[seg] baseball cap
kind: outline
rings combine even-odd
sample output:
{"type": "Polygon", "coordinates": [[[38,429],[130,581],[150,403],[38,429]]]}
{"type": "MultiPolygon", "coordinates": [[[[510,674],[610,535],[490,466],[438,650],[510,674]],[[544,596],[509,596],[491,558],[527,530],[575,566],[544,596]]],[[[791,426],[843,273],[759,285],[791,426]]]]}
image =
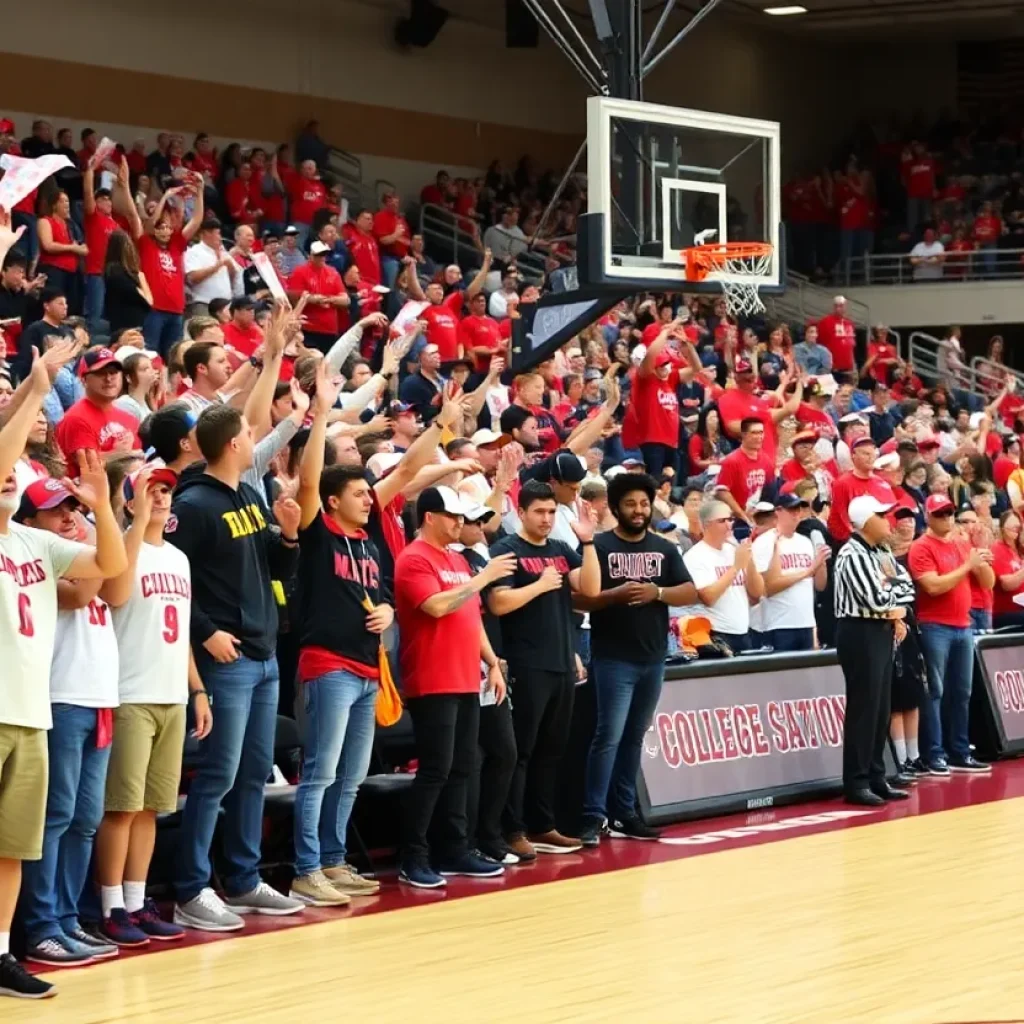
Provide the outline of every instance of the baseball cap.
{"type": "Polygon", "coordinates": [[[229,305],[229,311],[233,313],[238,310],[253,309],[256,305],[255,301],[248,295],[243,295],[232,299],[229,305]]]}
{"type": "Polygon", "coordinates": [[[855,423],[859,423],[867,425],[867,420],[860,413],[854,412],[849,412],[838,420],[839,425],[855,423]]]}
{"type": "Polygon", "coordinates": [[[910,518],[915,517],[916,514],[914,509],[906,505],[899,505],[894,509],[892,514],[894,519],[910,518]]]}
{"type": "Polygon", "coordinates": [[[874,460],[873,467],[876,470],[883,470],[896,468],[900,466],[901,462],[899,455],[895,452],[890,452],[883,454],[874,460]]]}
{"type": "Polygon", "coordinates": [[[0,134],[11,135],[15,134],[16,130],[14,122],[8,118],[0,119],[0,134]]]}
{"type": "Polygon", "coordinates": [[[191,408],[181,402],[175,402],[161,408],[148,418],[147,437],[149,448],[147,452],[147,462],[157,457],[173,461],[180,453],[180,445],[188,436],[197,423],[198,416],[191,408]]]}
{"type": "Polygon", "coordinates": [[[585,370],[583,375],[584,381],[598,380],[602,379],[602,374],[600,370],[595,367],[590,367],[585,370]]]}
{"type": "Polygon", "coordinates": [[[849,504],[847,512],[849,520],[853,527],[859,529],[863,527],[870,518],[875,515],[885,515],[893,506],[889,504],[884,504],[870,494],[866,494],[854,498],[849,504]]]}
{"type": "Polygon", "coordinates": [[[755,514],[769,514],[774,513],[776,505],[771,502],[760,500],[747,507],[749,507],[755,514]]]}
{"type": "Polygon", "coordinates": [[[941,443],[936,435],[930,435],[917,442],[918,449],[919,451],[927,449],[937,448],[941,447],[941,443]]]}
{"type": "Polygon", "coordinates": [[[586,475],[585,461],[572,452],[563,450],[556,453],[552,456],[550,472],[551,479],[559,483],[581,483],[586,475]]]}
{"type": "Polygon", "coordinates": [[[464,496],[463,498],[466,508],[464,515],[466,522],[475,524],[478,523],[482,524],[488,522],[495,514],[495,510],[487,506],[473,502],[469,502],[464,496]]]}
{"type": "Polygon", "coordinates": [[[823,394],[823,390],[816,378],[812,378],[805,384],[804,391],[804,397],[809,398],[816,397],[823,394]]]}
{"type": "Polygon", "coordinates": [[[859,447],[866,445],[870,445],[874,446],[875,443],[869,435],[855,439],[851,446],[851,450],[855,450],[859,447]]]}
{"type": "Polygon", "coordinates": [[[663,349],[657,356],[655,360],[655,368],[673,363],[673,358],[670,352],[663,349]]]}
{"type": "Polygon", "coordinates": [[[286,228],[283,234],[288,235],[296,235],[299,233],[297,227],[290,225],[286,227],[286,228]]]}
{"type": "MultiPolygon", "coordinates": [[[[164,484],[172,490],[178,485],[178,474],[165,466],[158,466],[151,469],[150,486],[158,484],[164,484]]],[[[136,493],[138,478],[145,466],[125,478],[123,487],[125,501],[133,500],[136,493]]]]}
{"type": "Polygon", "coordinates": [[[15,521],[20,523],[25,519],[31,517],[41,510],[49,510],[55,508],[69,500],[78,501],[62,480],[52,478],[38,479],[28,486],[23,493],[20,505],[14,517],[15,521]]]}
{"type": "Polygon", "coordinates": [[[736,360],[735,367],[735,374],[746,374],[754,372],[752,365],[747,359],[741,358],[736,360]]]}
{"type": "Polygon", "coordinates": [[[400,463],[403,457],[403,453],[387,452],[378,452],[371,456],[367,462],[367,468],[372,475],[379,480],[400,463]]]}
{"type": "Polygon", "coordinates": [[[677,525],[669,519],[661,519],[654,523],[653,527],[656,532],[663,533],[671,532],[677,529],[677,525]]]}
{"type": "Polygon", "coordinates": [[[321,255],[330,252],[330,247],[320,240],[315,240],[310,247],[310,254],[313,256],[321,255]]]}
{"type": "Polygon", "coordinates": [[[927,499],[925,505],[926,514],[930,515],[934,515],[946,510],[953,510],[955,507],[952,501],[947,495],[941,494],[932,494],[927,499]]]}
{"type": "Polygon", "coordinates": [[[511,437],[507,434],[499,433],[487,428],[483,428],[476,431],[470,439],[471,443],[477,447],[483,447],[493,445],[497,445],[501,448],[511,441],[511,437]]]}
{"type": "Polygon", "coordinates": [[[777,496],[775,500],[775,508],[793,509],[805,506],[809,504],[792,491],[781,491],[777,496]]]}
{"type": "Polygon", "coordinates": [[[428,512],[443,513],[455,516],[465,516],[467,509],[472,509],[474,503],[467,502],[449,487],[441,485],[434,487],[427,487],[418,497],[416,506],[417,516],[421,522],[428,512]]]}
{"type": "Polygon", "coordinates": [[[793,437],[791,442],[794,446],[798,444],[807,443],[815,443],[818,439],[818,435],[816,431],[812,429],[800,429],[793,437]]]}
{"type": "Polygon", "coordinates": [[[642,457],[634,456],[627,456],[621,460],[621,464],[624,468],[641,466],[646,468],[646,463],[642,457]]]}
{"type": "Polygon", "coordinates": [[[836,295],[833,300],[835,305],[842,304],[846,304],[847,301],[845,297],[841,295],[836,295]]]}
{"type": "Polygon", "coordinates": [[[88,349],[83,355],[79,364],[78,372],[79,376],[83,377],[90,373],[97,372],[113,364],[120,370],[122,365],[117,355],[108,347],[88,349]]]}
{"type": "Polygon", "coordinates": [[[409,413],[414,411],[411,405],[396,400],[390,403],[387,410],[387,416],[393,418],[403,414],[409,413]]]}

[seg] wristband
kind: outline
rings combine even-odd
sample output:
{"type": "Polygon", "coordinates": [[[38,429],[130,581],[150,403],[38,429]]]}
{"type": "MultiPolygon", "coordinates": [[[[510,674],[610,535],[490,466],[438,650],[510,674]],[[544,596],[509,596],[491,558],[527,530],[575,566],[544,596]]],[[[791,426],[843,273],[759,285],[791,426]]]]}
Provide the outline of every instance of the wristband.
{"type": "Polygon", "coordinates": [[[201,689],[189,691],[188,700],[190,702],[199,695],[203,695],[207,697],[208,701],[212,707],[212,699],[205,688],[201,688],[201,689]]]}
{"type": "Polygon", "coordinates": [[[250,356],[249,361],[250,365],[259,370],[263,368],[263,361],[254,356],[250,356]]]}
{"type": "Polygon", "coordinates": [[[594,539],[584,541],[580,541],[580,547],[590,546],[594,546],[594,539]]]}
{"type": "Polygon", "coordinates": [[[663,601],[663,588],[659,586],[657,589],[657,601],[663,601]]]}
{"type": "Polygon", "coordinates": [[[299,541],[298,537],[291,538],[287,537],[282,533],[280,536],[281,541],[286,544],[292,546],[297,545],[299,541]]]}

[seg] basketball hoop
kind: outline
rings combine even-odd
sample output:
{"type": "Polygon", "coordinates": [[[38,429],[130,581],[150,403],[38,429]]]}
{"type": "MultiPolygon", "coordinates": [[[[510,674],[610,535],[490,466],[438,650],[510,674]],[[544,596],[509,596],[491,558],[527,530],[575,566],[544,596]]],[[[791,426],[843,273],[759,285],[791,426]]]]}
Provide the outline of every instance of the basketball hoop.
{"type": "Polygon", "coordinates": [[[681,255],[686,259],[686,280],[696,282],[705,281],[712,273],[727,275],[714,279],[721,284],[729,312],[737,316],[762,312],[765,308],[758,293],[759,279],[769,273],[774,248],[770,243],[750,242],[729,242],[694,246],[682,250],[681,255]]]}

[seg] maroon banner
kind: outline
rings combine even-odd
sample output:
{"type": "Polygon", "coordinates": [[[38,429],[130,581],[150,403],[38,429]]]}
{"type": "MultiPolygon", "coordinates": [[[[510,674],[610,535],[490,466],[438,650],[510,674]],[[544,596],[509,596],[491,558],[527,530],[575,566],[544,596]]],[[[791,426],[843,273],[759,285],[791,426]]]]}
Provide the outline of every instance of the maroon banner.
{"type": "Polygon", "coordinates": [[[1007,747],[1024,739],[1024,646],[1009,646],[989,647],[980,644],[978,650],[985,667],[990,686],[992,708],[1000,724],[1004,742],[1007,747]]]}
{"type": "Polygon", "coordinates": [[[842,739],[846,702],[843,676],[837,663],[733,674],[666,679],[651,728],[647,735],[641,769],[652,813],[671,806],[747,794],[747,807],[771,805],[773,791],[823,783],[835,786],[842,777],[842,739]]]}

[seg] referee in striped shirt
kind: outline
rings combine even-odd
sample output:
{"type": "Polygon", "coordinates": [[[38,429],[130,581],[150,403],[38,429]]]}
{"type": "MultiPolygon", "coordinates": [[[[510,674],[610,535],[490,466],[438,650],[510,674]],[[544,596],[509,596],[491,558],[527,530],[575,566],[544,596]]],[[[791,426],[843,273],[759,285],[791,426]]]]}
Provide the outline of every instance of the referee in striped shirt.
{"type": "Polygon", "coordinates": [[[838,552],[835,565],[836,652],[845,678],[847,700],[843,754],[843,783],[846,802],[875,807],[889,800],[906,799],[908,792],[890,786],[885,778],[884,753],[890,717],[890,689],[896,646],[906,637],[905,607],[914,603],[915,592],[912,580],[903,567],[898,564],[887,546],[891,527],[885,515],[892,507],[867,494],[851,500],[847,512],[854,533],[838,552]]]}

